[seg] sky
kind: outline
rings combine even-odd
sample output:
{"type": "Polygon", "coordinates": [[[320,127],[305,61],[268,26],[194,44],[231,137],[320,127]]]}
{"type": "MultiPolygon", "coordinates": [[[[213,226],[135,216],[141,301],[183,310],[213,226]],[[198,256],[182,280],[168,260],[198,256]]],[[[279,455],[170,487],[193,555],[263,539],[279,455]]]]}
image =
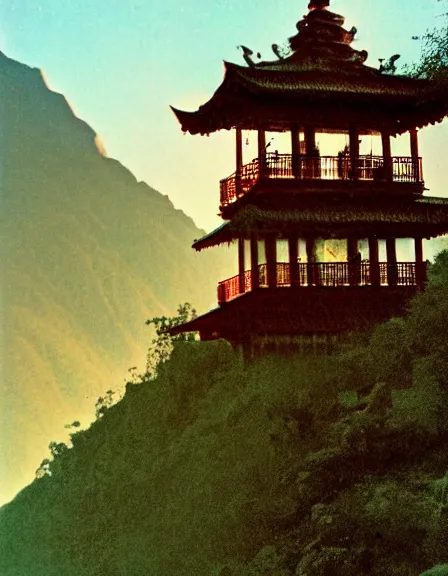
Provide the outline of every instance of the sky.
{"type": "MultiPolygon", "coordinates": [[[[191,0],[187,3],[177,0],[11,0],[0,4],[0,50],[10,57],[43,70],[50,88],[64,94],[76,114],[83,119],[98,133],[109,156],[118,159],[140,179],[169,197],[175,205],[193,218],[199,227],[210,230],[218,225],[219,180],[234,172],[234,137],[226,131],[207,137],[183,135],[169,105],[192,111],[210,98],[223,78],[223,60],[244,63],[237,46],[244,44],[261,53],[265,60],[275,59],[270,47],[272,43],[282,44],[296,32],[295,24],[307,11],[308,0],[191,0]]],[[[350,29],[354,24],[358,30],[354,48],[369,51],[368,65],[377,66],[379,58],[399,53],[403,63],[419,60],[420,44],[411,38],[440,23],[441,4],[434,0],[332,0],[330,9],[346,17],[345,28],[350,29]]],[[[447,195],[448,170],[443,153],[448,133],[448,121],[440,125],[422,130],[420,152],[423,157],[425,181],[432,195],[447,195]]],[[[397,144],[397,153],[409,154],[402,148],[397,144]]]]}

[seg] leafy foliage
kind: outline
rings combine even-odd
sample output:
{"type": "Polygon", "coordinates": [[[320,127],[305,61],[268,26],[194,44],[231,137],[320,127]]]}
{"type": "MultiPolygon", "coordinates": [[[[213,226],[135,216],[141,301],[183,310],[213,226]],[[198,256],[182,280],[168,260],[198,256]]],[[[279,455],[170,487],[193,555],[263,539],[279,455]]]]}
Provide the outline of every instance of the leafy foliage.
{"type": "Polygon", "coordinates": [[[66,452],[67,449],[68,451],[68,446],[64,443],[58,443],[53,441],[49,443],[49,447],[52,457],[54,458],[61,455],[66,452]]]}
{"type": "Polygon", "coordinates": [[[433,486],[434,497],[437,503],[439,508],[439,512],[440,516],[443,514],[448,512],[448,471],[443,477],[434,481],[433,486]]]}
{"type": "Polygon", "coordinates": [[[448,14],[443,14],[444,22],[442,26],[425,32],[421,37],[414,37],[421,42],[421,54],[420,61],[416,64],[406,68],[406,72],[412,74],[413,76],[435,80],[445,85],[448,81],[448,14]]]}
{"type": "Polygon", "coordinates": [[[80,423],[79,421],[75,421],[70,424],[65,425],[64,428],[70,429],[75,428],[79,428],[81,424],[80,423]]]}
{"type": "Polygon", "coordinates": [[[36,471],[35,475],[36,479],[40,479],[46,476],[51,476],[50,466],[51,462],[50,460],[46,458],[41,463],[36,471]]]}
{"type": "Polygon", "coordinates": [[[197,340],[197,333],[194,332],[182,333],[175,335],[170,335],[170,330],[194,319],[197,317],[196,310],[189,303],[180,304],[177,310],[177,315],[173,317],[157,317],[147,320],[145,324],[154,326],[156,335],[152,340],[149,348],[147,358],[146,375],[153,379],[157,375],[157,371],[160,366],[169,359],[175,342],[191,342],[197,340]]]}
{"type": "Polygon", "coordinates": [[[113,397],[115,394],[115,392],[109,389],[103,397],[99,397],[95,405],[95,412],[97,419],[102,418],[107,410],[113,405],[115,401],[113,397]]]}
{"type": "Polygon", "coordinates": [[[435,29],[426,33],[422,38],[422,55],[420,61],[413,71],[416,76],[431,79],[439,79],[446,76],[448,72],[448,26],[439,30],[435,29]]]}

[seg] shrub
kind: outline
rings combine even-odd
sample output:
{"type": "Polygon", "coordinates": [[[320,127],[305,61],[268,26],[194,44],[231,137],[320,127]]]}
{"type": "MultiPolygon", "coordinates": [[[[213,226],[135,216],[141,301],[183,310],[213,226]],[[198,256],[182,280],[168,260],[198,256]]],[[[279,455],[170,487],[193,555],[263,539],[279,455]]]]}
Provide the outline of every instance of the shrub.
{"type": "Polygon", "coordinates": [[[146,374],[152,379],[156,377],[157,371],[162,364],[168,360],[171,355],[173,348],[173,343],[177,341],[189,342],[197,340],[197,333],[192,332],[184,333],[174,336],[170,335],[169,330],[180,325],[192,320],[197,317],[196,310],[188,303],[178,305],[177,316],[171,317],[155,317],[146,321],[146,325],[154,325],[156,335],[153,339],[148,350],[147,359],[146,374]]]}

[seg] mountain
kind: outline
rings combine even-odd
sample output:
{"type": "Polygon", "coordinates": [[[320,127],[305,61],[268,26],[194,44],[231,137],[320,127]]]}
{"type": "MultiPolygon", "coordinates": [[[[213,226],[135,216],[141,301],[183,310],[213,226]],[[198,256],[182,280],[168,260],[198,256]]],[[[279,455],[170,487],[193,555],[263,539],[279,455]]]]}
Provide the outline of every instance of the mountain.
{"type": "Polygon", "coordinates": [[[227,254],[203,254],[199,257],[191,248],[192,241],[203,234],[183,212],[175,209],[169,199],[136,178],[117,161],[106,157],[95,131],[74,114],[64,96],[49,89],[41,71],[15,61],[0,53],[0,158],[1,310],[2,326],[1,334],[0,483],[0,501],[10,497],[34,476],[34,471],[48,451],[48,442],[62,438],[65,425],[75,420],[87,420],[93,416],[95,400],[108,389],[121,387],[127,369],[133,366],[143,369],[150,333],[144,322],[155,315],[174,314],[178,304],[189,301],[201,312],[215,303],[216,284],[229,262],[227,254]]]}

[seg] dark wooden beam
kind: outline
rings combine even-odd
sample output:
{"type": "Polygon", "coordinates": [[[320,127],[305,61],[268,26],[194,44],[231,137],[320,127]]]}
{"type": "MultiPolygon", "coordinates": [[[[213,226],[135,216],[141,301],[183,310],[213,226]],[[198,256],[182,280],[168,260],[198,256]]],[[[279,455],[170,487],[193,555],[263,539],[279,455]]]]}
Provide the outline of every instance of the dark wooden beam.
{"type": "Polygon", "coordinates": [[[347,258],[348,262],[349,262],[353,261],[356,257],[358,253],[358,240],[357,238],[349,237],[347,240],[347,258]]]}
{"type": "Polygon", "coordinates": [[[423,259],[423,239],[420,237],[414,237],[415,247],[415,251],[416,273],[416,282],[419,289],[423,288],[426,281],[426,267],[425,263],[423,259]]]}
{"type": "Polygon", "coordinates": [[[318,270],[314,265],[316,261],[316,243],[315,238],[310,237],[306,239],[307,266],[307,281],[309,286],[314,285],[319,285],[319,281],[318,270]]]}
{"type": "Polygon", "coordinates": [[[253,233],[250,240],[251,252],[251,289],[253,290],[259,287],[259,275],[258,252],[258,240],[257,235],[253,233]]]}
{"type": "Polygon", "coordinates": [[[410,130],[410,144],[411,156],[413,160],[414,175],[417,181],[420,181],[420,168],[419,155],[418,132],[416,128],[410,130]]]}
{"type": "Polygon", "coordinates": [[[298,251],[298,235],[292,235],[288,237],[289,258],[290,274],[290,278],[291,286],[300,286],[300,279],[298,261],[299,252],[298,251]]]}
{"type": "Polygon", "coordinates": [[[395,286],[397,283],[397,265],[396,242],[396,238],[387,238],[386,241],[387,265],[388,286],[395,286]]]}
{"type": "Polygon", "coordinates": [[[307,126],[304,129],[305,146],[306,158],[304,162],[304,173],[303,175],[305,179],[316,178],[320,178],[320,159],[316,144],[316,131],[314,127],[307,126]]]}
{"type": "Polygon", "coordinates": [[[245,244],[244,239],[241,235],[238,240],[238,262],[239,284],[239,293],[241,294],[245,292],[245,244]]]}
{"type": "Polygon", "coordinates": [[[393,179],[391,149],[390,134],[384,131],[381,133],[382,143],[382,147],[384,166],[384,176],[387,181],[392,181],[393,179]]]}
{"type": "Polygon", "coordinates": [[[378,241],[377,237],[373,236],[369,236],[368,240],[369,246],[370,275],[370,284],[373,286],[380,286],[380,281],[379,258],[379,250],[378,241]]]}
{"type": "Polygon", "coordinates": [[[258,129],[257,133],[258,143],[258,159],[260,172],[260,176],[263,177],[266,175],[266,134],[264,129],[258,129]]]}
{"type": "Polygon", "coordinates": [[[277,272],[276,261],[277,257],[276,242],[276,234],[270,234],[265,237],[266,262],[267,266],[267,282],[269,288],[275,288],[277,285],[277,272]]]}
{"type": "Polygon", "coordinates": [[[316,132],[314,127],[308,126],[304,128],[305,148],[307,156],[313,156],[315,152],[316,148],[316,132]]]}
{"type": "Polygon", "coordinates": [[[242,141],[242,132],[240,128],[236,128],[236,183],[235,181],[236,186],[236,191],[238,197],[241,193],[241,172],[243,164],[242,141]]]}
{"type": "Polygon", "coordinates": [[[291,129],[291,142],[292,164],[292,170],[294,178],[301,178],[301,172],[300,149],[300,139],[299,141],[300,135],[299,129],[295,124],[291,129]]]}
{"type": "Polygon", "coordinates": [[[360,260],[358,257],[358,239],[350,236],[347,240],[347,259],[348,263],[349,283],[350,285],[355,286],[360,283],[360,260]]]}
{"type": "Polygon", "coordinates": [[[350,152],[351,174],[351,178],[354,180],[358,180],[358,175],[359,153],[359,132],[357,126],[351,126],[349,130],[349,146],[350,152]]]}
{"type": "Polygon", "coordinates": [[[415,128],[410,130],[410,144],[411,156],[414,158],[418,158],[419,156],[418,132],[415,128]]]}

